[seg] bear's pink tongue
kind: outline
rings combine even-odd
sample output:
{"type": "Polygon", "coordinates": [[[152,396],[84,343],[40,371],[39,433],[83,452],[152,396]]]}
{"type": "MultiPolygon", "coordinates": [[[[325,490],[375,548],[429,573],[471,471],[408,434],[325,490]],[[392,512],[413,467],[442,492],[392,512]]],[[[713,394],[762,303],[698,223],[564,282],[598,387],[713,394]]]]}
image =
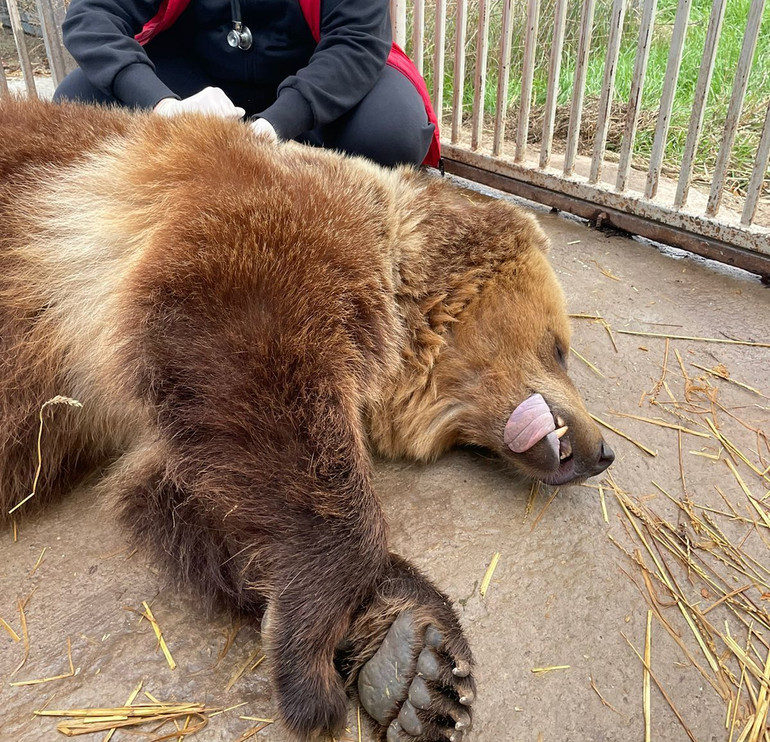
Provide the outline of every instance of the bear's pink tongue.
{"type": "MultiPolygon", "coordinates": [[[[519,405],[512,413],[506,425],[504,433],[504,441],[509,448],[516,453],[526,452],[542,439],[555,431],[555,422],[550,409],[541,394],[533,394],[519,405]]],[[[558,440],[554,434],[552,437],[558,448],[558,440]]]]}

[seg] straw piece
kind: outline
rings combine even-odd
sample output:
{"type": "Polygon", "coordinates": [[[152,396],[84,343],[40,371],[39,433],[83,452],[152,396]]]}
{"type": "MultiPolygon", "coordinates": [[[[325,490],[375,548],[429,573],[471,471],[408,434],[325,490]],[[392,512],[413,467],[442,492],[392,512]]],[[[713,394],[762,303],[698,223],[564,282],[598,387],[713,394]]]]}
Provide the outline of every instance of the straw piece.
{"type": "Polygon", "coordinates": [[[598,696],[603,705],[610,709],[619,715],[624,716],[615,707],[606,700],[598,689],[592,676],[589,676],[590,682],[590,686],[598,696]]]}
{"type": "Polygon", "coordinates": [[[84,720],[108,716],[110,717],[119,716],[127,718],[152,718],[168,714],[205,713],[220,710],[220,707],[207,707],[203,704],[197,703],[165,703],[159,702],[117,707],[89,708],[61,710],[40,709],[33,713],[39,716],[54,716],[84,719],[84,720]]]}
{"type": "Polygon", "coordinates": [[[720,365],[714,368],[710,368],[691,362],[691,365],[712,375],[722,380],[727,381],[766,399],[768,399],[768,397],[755,388],[731,378],[726,368],[720,365]]]}
{"type": "Polygon", "coordinates": [[[657,457],[657,452],[650,449],[626,434],[620,431],[601,419],[594,415],[589,413],[593,420],[608,429],[630,442],[652,457],[657,457]]]}
{"type": "Polygon", "coordinates": [[[184,726],[182,727],[181,732],[177,738],[177,742],[183,742],[185,735],[189,729],[189,727],[192,716],[188,715],[185,720],[184,726]]]}
{"type": "MultiPolygon", "coordinates": [[[[735,697],[735,701],[733,707],[732,719],[730,724],[728,742],[732,742],[737,718],[738,708],[740,704],[740,699],[746,672],[745,666],[741,666],[741,675],[737,693],[735,697]]],[[[749,635],[748,641],[750,642],[751,636],[749,635]]]]}
{"type": "Polygon", "coordinates": [[[41,553],[32,569],[28,574],[28,577],[32,577],[38,568],[41,566],[45,552],[47,549],[47,547],[43,547],[41,553]]]}
{"type": "Polygon", "coordinates": [[[633,419],[639,421],[678,431],[703,438],[708,438],[712,437],[708,433],[697,431],[658,419],[651,418],[614,411],[610,411],[611,415],[618,417],[633,419]]]}
{"type": "Polygon", "coordinates": [[[618,281],[622,281],[622,279],[616,275],[612,273],[609,269],[605,268],[595,260],[593,261],[599,269],[600,272],[605,276],[613,280],[618,281]]]}
{"type": "Polygon", "coordinates": [[[623,637],[633,651],[640,660],[672,710],[682,726],[685,732],[692,742],[699,742],[697,740],[674,705],[671,699],[660,683],[657,678],[644,658],[633,645],[623,632],[620,632],[623,637]]]}
{"type": "Polygon", "coordinates": [[[535,674],[542,674],[553,671],[570,669],[571,665],[561,665],[559,666],[552,666],[532,668],[531,672],[535,674]]]}
{"type": "Polygon", "coordinates": [[[617,330],[618,333],[626,335],[663,338],[673,340],[679,340],[696,341],[714,343],[739,345],[753,347],[770,348],[770,343],[754,342],[750,341],[726,339],[727,338],[712,338],[656,333],[635,331],[617,330]]]}
{"type": "Polygon", "coordinates": [[[202,729],[208,724],[208,714],[219,709],[196,703],[153,703],[110,708],[75,709],[67,710],[49,710],[43,709],[33,712],[39,716],[53,716],[68,717],[75,721],[64,721],[57,724],[57,729],[66,736],[75,736],[119,729],[149,723],[162,726],[170,722],[187,717],[197,717],[201,721],[193,727],[188,724],[181,730],[177,729],[170,734],[154,738],[154,742],[193,734],[202,729]]]}
{"type": "Polygon", "coordinates": [[[604,492],[604,488],[600,485],[598,489],[599,489],[599,493],[601,506],[603,517],[605,523],[609,524],[608,516],[607,511],[604,492]]]}
{"type": "Polygon", "coordinates": [[[599,376],[602,378],[607,378],[597,367],[578,352],[574,347],[570,347],[570,351],[584,363],[599,376]]]}
{"type": "Polygon", "coordinates": [[[729,440],[722,432],[718,430],[715,424],[711,419],[707,417],[706,422],[714,435],[727,450],[732,455],[742,461],[762,479],[768,479],[767,473],[760,470],[742,453],[738,447],[729,440]]]}
{"type": "Polygon", "coordinates": [[[75,674],[75,669],[72,662],[71,641],[69,637],[67,637],[67,647],[69,670],[67,673],[45,678],[11,682],[10,686],[22,686],[35,685],[57,680],[73,677],[75,674]]]}
{"type": "Polygon", "coordinates": [[[483,600],[485,597],[501,555],[500,552],[496,552],[493,556],[482,580],[480,588],[480,595],[483,600]]]}
{"type": "Polygon", "coordinates": [[[643,691],[643,710],[645,730],[645,742],[651,742],[651,709],[650,686],[650,673],[649,669],[651,662],[651,633],[652,611],[648,609],[644,651],[643,691]]]}
{"type": "MultiPolygon", "coordinates": [[[[222,714],[241,707],[247,705],[248,701],[244,702],[241,702],[237,704],[224,708],[219,711],[210,714],[209,716],[212,717],[222,714]]],[[[256,719],[259,721],[263,721],[263,719],[256,719]]]]}
{"type": "Polygon", "coordinates": [[[751,738],[759,742],[761,733],[765,729],[770,703],[770,697],[768,694],[768,687],[770,684],[770,650],[768,650],[763,672],[763,677],[764,681],[761,686],[758,695],[756,703],[756,711],[754,723],[751,732],[751,738]]]}
{"type": "MultiPolygon", "coordinates": [[[[652,390],[646,394],[648,394],[654,402],[661,389],[665,383],[665,379],[667,372],[667,366],[670,343],[669,339],[666,339],[662,367],[661,376],[655,383],[652,390]]],[[[641,399],[639,405],[641,408],[641,399]]],[[[642,399],[645,398],[643,394],[642,399]]]]}
{"type": "Polygon", "coordinates": [[[216,668],[228,654],[243,625],[240,619],[237,619],[235,623],[231,625],[230,629],[227,631],[226,636],[225,644],[218,654],[217,659],[213,667],[216,668]]]}
{"type": "Polygon", "coordinates": [[[691,450],[689,453],[696,456],[716,461],[720,461],[720,455],[709,454],[704,452],[691,450]]]}
{"type": "Polygon", "coordinates": [[[43,417],[43,413],[46,407],[53,405],[64,404],[73,407],[82,408],[82,404],[77,400],[64,396],[58,395],[43,403],[39,411],[39,427],[37,441],[37,467],[33,482],[32,492],[8,511],[9,515],[18,509],[35,495],[37,486],[42,468],[42,452],[41,447],[43,427],[44,422],[43,417]]]}
{"type": "Polygon", "coordinates": [[[255,721],[265,723],[274,723],[275,720],[271,718],[265,718],[245,715],[241,715],[238,719],[255,721]]]}
{"type": "Polygon", "coordinates": [[[606,320],[602,318],[600,322],[608,334],[612,345],[615,352],[617,353],[619,352],[610,324],[606,320]]]}
{"type": "Polygon", "coordinates": [[[539,481],[533,481],[530,487],[530,492],[525,511],[525,520],[529,515],[532,511],[536,499],[539,493],[540,487],[539,481]]]}
{"type": "Polygon", "coordinates": [[[247,659],[245,663],[238,668],[225,687],[225,692],[229,691],[233,686],[246,672],[255,668],[265,659],[265,655],[262,655],[255,663],[254,660],[262,651],[262,647],[258,646],[254,651],[247,659]]]}
{"type": "Polygon", "coordinates": [[[22,640],[18,635],[8,623],[0,616],[0,625],[7,631],[14,642],[18,642],[22,640]]]}
{"type": "Polygon", "coordinates": [[[273,722],[265,722],[258,726],[253,727],[247,730],[240,737],[239,736],[235,742],[244,742],[254,736],[261,731],[271,724],[273,722]]]}
{"type": "Polygon", "coordinates": [[[362,742],[362,735],[361,720],[360,703],[357,706],[357,724],[358,742],[362,742]]]}
{"type": "Polygon", "coordinates": [[[759,503],[754,497],[750,491],[732,462],[728,459],[724,459],[726,464],[733,474],[747,498],[749,502],[763,521],[766,527],[770,529],[770,515],[761,507],[759,503]]]}
{"type": "Polygon", "coordinates": [[[753,584],[749,583],[725,594],[714,603],[702,612],[704,616],[719,605],[733,597],[755,586],[753,584]]]}
{"type": "Polygon", "coordinates": [[[559,493],[560,489],[557,487],[550,498],[543,507],[533,523],[529,532],[533,532],[546,511],[559,493]]]}
{"type": "MultiPolygon", "coordinates": [[[[140,681],[130,694],[124,706],[131,706],[133,702],[136,698],[142,687],[144,681],[140,681]]],[[[113,727],[105,736],[102,742],[110,742],[116,730],[113,727]]]]}
{"type": "Polygon", "coordinates": [[[30,652],[30,644],[26,618],[24,611],[27,602],[31,596],[31,593],[25,600],[19,599],[18,602],[18,607],[22,632],[22,636],[24,648],[24,653],[21,661],[9,676],[12,677],[23,667],[27,660],[30,652]]]}
{"type": "Polygon", "coordinates": [[[170,669],[174,670],[177,666],[168,648],[158,623],[153,614],[147,602],[143,600],[142,604],[145,610],[143,615],[150,622],[157,639],[159,646],[165,657],[170,669]]]}
{"type": "Polygon", "coordinates": [[[725,634],[720,634],[720,637],[732,652],[736,655],[743,667],[751,673],[763,686],[767,686],[770,682],[770,678],[766,674],[754,661],[749,654],[740,647],[730,633],[728,624],[725,621],[725,634]]]}

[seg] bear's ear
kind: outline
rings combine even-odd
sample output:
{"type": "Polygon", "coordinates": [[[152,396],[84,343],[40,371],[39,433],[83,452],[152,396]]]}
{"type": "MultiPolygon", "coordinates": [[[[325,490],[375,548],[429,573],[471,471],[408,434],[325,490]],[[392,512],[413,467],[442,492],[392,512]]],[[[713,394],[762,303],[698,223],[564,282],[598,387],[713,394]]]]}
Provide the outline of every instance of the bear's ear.
{"type": "Polygon", "coordinates": [[[550,252],[550,241],[540,225],[535,215],[516,208],[516,213],[519,224],[520,234],[520,239],[523,243],[539,249],[542,253],[547,254],[550,252]]]}

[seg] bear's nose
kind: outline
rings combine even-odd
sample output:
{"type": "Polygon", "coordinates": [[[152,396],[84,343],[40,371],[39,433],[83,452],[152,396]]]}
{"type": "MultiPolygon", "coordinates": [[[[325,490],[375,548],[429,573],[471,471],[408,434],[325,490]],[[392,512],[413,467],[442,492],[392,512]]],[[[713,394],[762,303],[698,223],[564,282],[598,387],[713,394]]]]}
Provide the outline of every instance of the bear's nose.
{"type": "Polygon", "coordinates": [[[599,471],[602,471],[609,467],[615,460],[615,453],[607,443],[603,439],[602,441],[599,460],[596,464],[600,467],[599,471]]]}

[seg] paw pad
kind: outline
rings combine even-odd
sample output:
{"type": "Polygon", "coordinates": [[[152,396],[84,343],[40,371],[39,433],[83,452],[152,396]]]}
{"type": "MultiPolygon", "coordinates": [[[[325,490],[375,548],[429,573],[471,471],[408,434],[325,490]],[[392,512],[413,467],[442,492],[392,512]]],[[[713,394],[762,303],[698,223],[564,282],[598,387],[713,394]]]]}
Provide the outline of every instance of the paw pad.
{"type": "Polygon", "coordinates": [[[358,679],[359,698],[363,707],[383,728],[387,727],[386,742],[461,742],[472,725],[470,707],[475,698],[475,686],[471,673],[470,653],[463,641],[454,641],[451,649],[441,628],[431,624],[422,632],[411,611],[403,611],[392,624],[378,650],[362,669],[358,679]]]}

